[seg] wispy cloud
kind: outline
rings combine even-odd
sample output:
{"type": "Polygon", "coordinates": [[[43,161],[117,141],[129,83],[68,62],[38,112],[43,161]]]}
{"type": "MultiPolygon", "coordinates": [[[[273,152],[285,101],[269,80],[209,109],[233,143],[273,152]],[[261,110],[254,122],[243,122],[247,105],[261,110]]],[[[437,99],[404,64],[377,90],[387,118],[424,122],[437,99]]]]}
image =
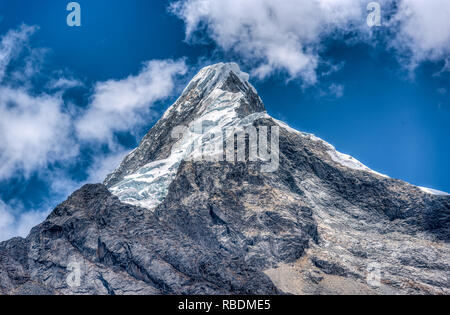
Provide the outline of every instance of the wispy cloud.
{"type": "MultiPolygon", "coordinates": [[[[10,31],[4,36],[2,38],[0,42],[0,83],[5,78],[6,72],[8,67],[11,62],[20,55],[20,53],[28,41],[30,37],[38,28],[33,26],[22,25],[19,29],[10,31]]],[[[29,60],[31,61],[32,55],[29,60]]]]}
{"type": "Polygon", "coordinates": [[[50,90],[64,90],[71,89],[77,87],[81,87],[85,85],[81,82],[82,81],[76,79],[63,77],[58,77],[60,78],[52,78],[49,83],[48,81],[47,88],[50,90]]]}
{"type": "Polygon", "coordinates": [[[121,80],[111,80],[104,82],[98,82],[95,87],[88,110],[76,121],[76,128],[79,139],[86,141],[113,142],[113,136],[116,132],[132,130],[143,123],[142,119],[150,114],[150,111],[156,102],[164,99],[171,95],[175,87],[175,80],[177,76],[187,73],[187,67],[184,60],[175,61],[171,60],[153,60],[145,63],[143,68],[137,76],[130,76],[121,80]]]}
{"type": "Polygon", "coordinates": [[[345,89],[343,85],[332,83],[329,88],[329,93],[336,98],[342,98],[344,94],[344,89],[345,89]]]}
{"type": "Polygon", "coordinates": [[[390,22],[389,26],[399,29],[390,44],[402,55],[406,57],[404,61],[407,65],[413,69],[419,64],[424,61],[429,61],[444,60],[450,56],[450,29],[449,25],[450,7],[450,0],[435,0],[431,1],[421,0],[397,0],[398,8],[396,13],[390,22]]]}

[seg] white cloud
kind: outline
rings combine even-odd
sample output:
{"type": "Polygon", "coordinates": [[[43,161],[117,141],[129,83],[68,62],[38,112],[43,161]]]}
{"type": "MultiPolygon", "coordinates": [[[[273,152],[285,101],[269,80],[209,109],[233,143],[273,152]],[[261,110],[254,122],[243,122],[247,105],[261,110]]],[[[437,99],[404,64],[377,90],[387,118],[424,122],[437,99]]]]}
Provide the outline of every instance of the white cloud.
{"type": "Polygon", "coordinates": [[[60,161],[73,157],[77,154],[77,147],[70,135],[70,117],[62,111],[63,103],[60,96],[43,94],[37,96],[31,95],[24,90],[0,86],[0,179],[5,179],[18,173],[27,176],[32,172],[40,168],[46,168],[49,163],[60,161]]]}
{"type": "Polygon", "coordinates": [[[92,140],[102,142],[112,142],[114,133],[122,131],[130,131],[138,125],[143,123],[142,119],[147,116],[155,102],[162,100],[170,96],[174,89],[176,76],[186,74],[187,68],[184,60],[179,61],[165,60],[156,60],[146,62],[140,73],[136,76],[130,76],[122,80],[111,80],[104,82],[100,82],[96,84],[89,108],[76,123],[78,137],[82,140],[88,141],[92,140]]]}
{"type": "Polygon", "coordinates": [[[4,36],[2,38],[0,42],[0,82],[4,79],[8,66],[12,60],[13,60],[18,56],[31,35],[37,30],[37,28],[25,25],[22,25],[19,29],[10,31],[4,36]]]}
{"type": "Polygon", "coordinates": [[[58,78],[54,78],[47,84],[47,88],[51,90],[63,90],[84,86],[84,84],[80,81],[76,79],[70,78],[60,77],[58,78]]]}
{"type": "Polygon", "coordinates": [[[336,98],[342,98],[344,94],[344,89],[345,89],[343,85],[332,83],[329,88],[329,93],[336,98]]]}
{"type": "Polygon", "coordinates": [[[446,59],[450,54],[450,0],[399,0],[398,10],[391,22],[392,27],[397,23],[398,31],[391,44],[395,48],[402,54],[406,54],[409,58],[408,65],[413,68],[423,61],[433,61],[446,59]]]}
{"type": "Polygon", "coordinates": [[[352,24],[365,24],[365,15],[362,14],[363,8],[360,3],[353,0],[285,0],[281,1],[263,0],[230,0],[226,1],[218,0],[188,0],[174,2],[170,10],[183,19],[186,25],[186,34],[188,39],[194,38],[197,31],[205,27],[208,34],[222,49],[240,54],[246,62],[254,65],[253,74],[262,79],[278,71],[286,71],[291,78],[301,77],[306,83],[312,84],[316,82],[317,78],[316,70],[320,61],[319,52],[322,47],[322,40],[326,37],[348,30],[352,24]]]}
{"type": "MultiPolygon", "coordinates": [[[[285,0],[281,1],[265,0],[179,0],[170,5],[170,10],[185,22],[187,39],[193,41],[202,36],[208,36],[224,51],[236,53],[253,69],[253,74],[262,79],[280,71],[287,73],[292,78],[300,77],[308,84],[315,84],[318,79],[317,69],[319,64],[329,62],[320,58],[325,40],[331,38],[345,40],[349,43],[365,42],[370,44],[374,37],[374,31],[379,28],[371,28],[366,25],[368,0],[285,0]],[[353,35],[345,39],[342,35],[351,33],[353,35]]],[[[380,0],[383,27],[379,30],[385,31],[387,46],[398,52],[398,57],[409,69],[413,69],[422,62],[429,60],[433,61],[448,58],[450,51],[450,0],[380,0]]]]}

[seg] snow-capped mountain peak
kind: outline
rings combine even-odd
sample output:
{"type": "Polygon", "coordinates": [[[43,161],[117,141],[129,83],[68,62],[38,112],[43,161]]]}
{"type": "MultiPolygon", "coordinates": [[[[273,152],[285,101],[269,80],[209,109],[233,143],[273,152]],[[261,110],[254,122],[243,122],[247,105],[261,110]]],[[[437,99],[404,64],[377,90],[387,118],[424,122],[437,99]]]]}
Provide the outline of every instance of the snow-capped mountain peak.
{"type": "MultiPolygon", "coordinates": [[[[152,209],[163,201],[182,161],[189,159],[197,159],[204,154],[203,149],[199,150],[198,143],[202,143],[202,147],[220,147],[217,142],[222,141],[218,135],[227,130],[236,130],[251,125],[254,120],[266,117],[264,106],[255,89],[248,81],[249,75],[241,71],[236,63],[220,63],[202,69],[191,81],[178,100],[166,112],[160,120],[144,139],[138,148],[129,155],[115,173],[109,176],[106,182],[110,187],[110,191],[117,196],[124,202],[152,209]],[[153,147],[162,147],[164,142],[167,151],[164,156],[146,160],[153,147]],[[139,162],[130,167],[130,161],[139,162]],[[182,130],[182,138],[178,139],[182,130]]],[[[216,152],[209,152],[207,158],[212,159],[223,154],[220,150],[216,152]]]]}
{"type": "MultiPolygon", "coordinates": [[[[267,115],[263,104],[255,89],[249,82],[249,75],[241,71],[237,63],[219,63],[201,69],[190,82],[180,97],[165,113],[161,119],[144,138],[139,146],[128,155],[116,171],[107,178],[105,182],[111,192],[119,197],[124,202],[152,209],[159,205],[167,195],[169,187],[176,175],[182,161],[191,160],[201,160],[204,156],[203,147],[212,147],[213,151],[209,151],[206,160],[216,160],[223,156],[222,139],[220,135],[228,131],[235,131],[252,126],[257,119],[269,119],[282,129],[299,135],[311,144],[316,143],[321,144],[324,157],[330,163],[347,169],[365,173],[382,178],[390,179],[389,177],[372,170],[351,156],[339,152],[333,146],[321,139],[309,134],[300,132],[267,115]],[[202,144],[200,150],[198,143],[202,144]]],[[[420,188],[420,191],[430,194],[438,194],[433,190],[420,188]]]]}

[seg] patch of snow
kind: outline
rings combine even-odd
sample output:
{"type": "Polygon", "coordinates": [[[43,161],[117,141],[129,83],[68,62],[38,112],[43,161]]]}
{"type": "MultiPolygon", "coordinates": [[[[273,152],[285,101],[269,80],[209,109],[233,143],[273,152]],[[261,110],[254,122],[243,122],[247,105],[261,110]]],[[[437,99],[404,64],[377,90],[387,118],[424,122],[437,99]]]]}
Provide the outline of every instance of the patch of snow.
{"type": "Polygon", "coordinates": [[[344,154],[335,150],[328,150],[327,152],[333,161],[351,169],[363,171],[372,173],[382,177],[389,178],[389,177],[383,174],[377,172],[369,168],[351,156],[346,154],[344,154]]]}
{"type": "Polygon", "coordinates": [[[293,133],[295,133],[303,135],[304,133],[301,132],[289,126],[289,125],[282,121],[272,118],[271,116],[267,115],[267,117],[272,119],[281,127],[293,133]]]}
{"type": "Polygon", "coordinates": [[[450,196],[448,193],[433,189],[429,188],[423,187],[418,186],[419,189],[426,193],[434,195],[443,196],[450,196]]]}

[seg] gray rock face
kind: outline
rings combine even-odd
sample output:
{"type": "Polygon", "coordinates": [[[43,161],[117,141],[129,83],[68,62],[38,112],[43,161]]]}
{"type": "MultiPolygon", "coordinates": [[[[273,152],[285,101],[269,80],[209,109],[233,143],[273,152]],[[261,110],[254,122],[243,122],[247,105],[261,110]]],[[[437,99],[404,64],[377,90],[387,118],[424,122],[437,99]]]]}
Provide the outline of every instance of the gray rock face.
{"type": "MultiPolygon", "coordinates": [[[[314,136],[295,131],[268,116],[255,120],[254,126],[280,126],[280,166],[276,172],[261,173],[260,162],[222,162],[182,161],[163,202],[152,210],[123,203],[107,189],[148,163],[169,157],[174,142],[170,135],[174,126],[192,121],[200,114],[198,105],[208,90],[218,84],[222,90],[245,95],[237,109],[241,117],[265,110],[260,98],[237,72],[227,72],[216,82],[213,76],[191,83],[177,102],[144,138],[140,145],[103,184],[87,185],[76,192],[54,210],[44,223],[34,228],[26,239],[16,238],[0,244],[0,294],[306,294],[450,294],[450,197],[427,194],[415,186],[362,169],[345,166],[330,154],[330,146],[314,136]]],[[[223,65],[212,66],[212,72],[224,71],[223,65]]]]}

